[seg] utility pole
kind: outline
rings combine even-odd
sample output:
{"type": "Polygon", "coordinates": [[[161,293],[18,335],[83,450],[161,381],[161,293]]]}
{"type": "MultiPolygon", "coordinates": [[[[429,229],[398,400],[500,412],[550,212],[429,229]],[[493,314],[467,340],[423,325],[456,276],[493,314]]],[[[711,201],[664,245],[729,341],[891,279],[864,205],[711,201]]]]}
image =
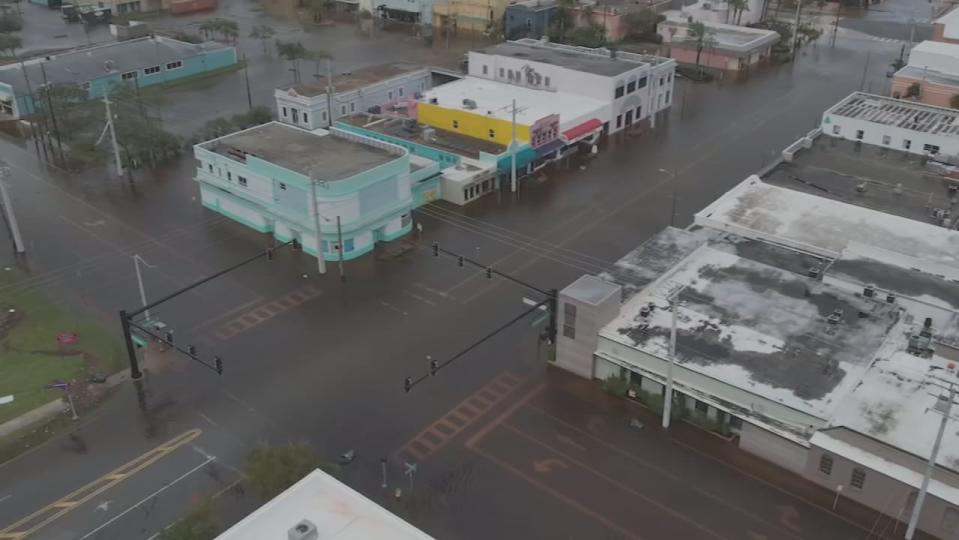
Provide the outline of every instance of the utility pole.
{"type": "Polygon", "coordinates": [[[0,202],[2,202],[3,210],[8,222],[13,239],[15,249],[17,253],[24,253],[25,249],[15,215],[11,200],[7,191],[5,180],[9,175],[9,167],[4,163],[0,162],[0,202]]]}
{"type": "Polygon", "coordinates": [[[44,63],[40,62],[40,67],[43,80],[43,87],[46,97],[52,124],[57,142],[58,150],[61,164],[65,163],[61,137],[59,131],[57,121],[50,90],[51,86],[47,80],[44,63]]]}
{"type": "Polygon", "coordinates": [[[316,187],[317,182],[315,179],[311,179],[312,216],[314,221],[316,242],[315,247],[316,247],[318,263],[318,270],[319,274],[325,274],[326,272],[325,260],[322,248],[322,237],[320,225],[320,218],[318,210],[318,205],[316,187]]]}
{"type": "Polygon", "coordinates": [[[648,112],[650,120],[650,127],[651,129],[655,128],[656,118],[656,112],[653,96],[653,89],[655,86],[655,77],[652,68],[650,68],[647,75],[648,83],[647,81],[648,89],[648,112]]]}
{"type": "Polygon", "coordinates": [[[512,114],[511,137],[510,150],[511,148],[511,192],[515,193],[517,190],[517,175],[516,152],[516,102],[514,98],[512,101],[512,114]]]}
{"type": "MultiPolygon", "coordinates": [[[[142,306],[147,307],[147,301],[140,268],[141,263],[149,268],[155,268],[155,266],[149,264],[141,257],[137,253],[133,257],[135,264],[135,269],[141,301],[142,306]]],[[[144,312],[145,318],[150,319],[150,310],[145,308],[144,312]]]]}
{"type": "Polygon", "coordinates": [[[834,28],[832,40],[832,45],[835,46],[838,34],[839,23],[842,4],[842,0],[837,2],[837,6],[836,17],[834,23],[834,28]]]}
{"type": "Polygon", "coordinates": [[[327,116],[328,120],[328,127],[332,127],[334,118],[333,103],[334,84],[332,74],[332,59],[328,58],[326,64],[326,73],[327,85],[326,90],[328,114],[327,116]]]}
{"type": "Polygon", "coordinates": [[[793,44],[793,48],[792,55],[794,59],[798,51],[800,40],[800,35],[799,31],[800,27],[800,23],[802,0],[797,0],[796,15],[794,27],[793,44]]]}
{"type": "Polygon", "coordinates": [[[343,258],[344,250],[342,233],[341,220],[340,216],[337,214],[336,221],[337,231],[339,251],[339,259],[338,264],[340,276],[340,281],[345,281],[344,264],[343,258]]]}
{"type": "Polygon", "coordinates": [[[937,403],[934,408],[942,417],[921,485],[920,489],[914,503],[911,515],[905,535],[905,540],[912,540],[916,530],[922,507],[935,466],[944,433],[955,398],[955,382],[949,381],[949,393],[943,404],[944,396],[940,395],[937,403]]]}
{"type": "Polygon", "coordinates": [[[245,54],[242,55],[242,60],[244,64],[244,74],[246,91],[248,102],[248,107],[251,111],[253,107],[248,71],[248,63],[245,54]]]}
{"type": "MultiPolygon", "coordinates": [[[[17,58],[20,64],[29,98],[29,104],[32,109],[34,114],[36,113],[36,107],[33,100],[33,93],[28,73],[22,58],[18,56],[17,58]]],[[[38,159],[40,159],[40,146],[36,127],[32,121],[31,124],[31,130],[38,159]]],[[[19,111],[22,118],[24,111],[19,111]]],[[[14,102],[16,105],[16,98],[14,102]]]]}
{"type": "Polygon", "coordinates": [[[111,139],[117,173],[118,177],[122,177],[124,173],[121,160],[118,141],[117,138],[110,106],[109,94],[105,92],[103,99],[105,110],[107,126],[111,139]]]}
{"type": "Polygon", "coordinates": [[[676,353],[677,323],[677,314],[679,305],[678,297],[684,288],[682,286],[668,296],[668,300],[671,311],[671,324],[669,350],[669,357],[667,367],[667,383],[664,398],[662,424],[663,429],[669,428],[671,419],[671,414],[673,387],[673,375],[676,353]]]}

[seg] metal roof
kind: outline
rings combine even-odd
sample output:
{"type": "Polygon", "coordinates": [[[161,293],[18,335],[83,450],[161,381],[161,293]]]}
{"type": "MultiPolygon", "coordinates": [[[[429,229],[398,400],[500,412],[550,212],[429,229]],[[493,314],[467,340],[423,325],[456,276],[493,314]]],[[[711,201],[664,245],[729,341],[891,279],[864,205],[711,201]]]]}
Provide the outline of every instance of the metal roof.
{"type": "Polygon", "coordinates": [[[959,137],[959,124],[955,123],[959,115],[959,111],[871,94],[855,92],[825,112],[826,116],[831,115],[865,121],[930,134],[954,137],[959,137]]]}

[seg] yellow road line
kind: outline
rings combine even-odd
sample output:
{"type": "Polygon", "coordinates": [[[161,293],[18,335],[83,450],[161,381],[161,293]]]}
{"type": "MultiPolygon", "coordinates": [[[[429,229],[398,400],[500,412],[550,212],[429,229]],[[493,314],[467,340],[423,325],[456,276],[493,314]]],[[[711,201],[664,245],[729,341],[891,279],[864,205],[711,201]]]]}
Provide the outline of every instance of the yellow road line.
{"type": "Polygon", "coordinates": [[[0,540],[21,540],[59,518],[77,507],[143,469],[149,466],[178,448],[192,441],[201,435],[202,429],[191,429],[139,456],[127,463],[81,487],[10,525],[0,531],[0,540]]]}

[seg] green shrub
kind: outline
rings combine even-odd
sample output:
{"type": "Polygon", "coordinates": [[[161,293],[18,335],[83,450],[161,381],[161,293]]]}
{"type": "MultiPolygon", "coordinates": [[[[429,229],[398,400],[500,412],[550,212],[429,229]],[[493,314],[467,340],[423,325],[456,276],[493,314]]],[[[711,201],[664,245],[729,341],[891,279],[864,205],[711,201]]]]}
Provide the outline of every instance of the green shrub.
{"type": "Polygon", "coordinates": [[[606,392],[617,397],[625,397],[629,386],[629,382],[625,377],[618,375],[613,375],[604,380],[603,387],[606,392]]]}

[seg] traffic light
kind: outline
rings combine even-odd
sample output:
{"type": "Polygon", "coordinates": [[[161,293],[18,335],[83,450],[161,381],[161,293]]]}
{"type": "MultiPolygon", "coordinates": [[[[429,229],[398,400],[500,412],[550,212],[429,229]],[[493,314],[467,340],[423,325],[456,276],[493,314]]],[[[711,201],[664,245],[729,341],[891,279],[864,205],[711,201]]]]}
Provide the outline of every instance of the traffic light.
{"type": "Polygon", "coordinates": [[[188,353],[192,356],[195,356],[196,354],[196,347],[192,345],[188,345],[187,349],[188,353]]]}
{"type": "Polygon", "coordinates": [[[172,345],[174,341],[173,335],[172,331],[167,331],[165,334],[165,340],[167,344],[172,345]]]}
{"type": "Polygon", "coordinates": [[[430,360],[430,376],[434,376],[438,370],[438,361],[436,360],[430,360]]]}
{"type": "Polygon", "coordinates": [[[487,267],[486,270],[486,276],[488,279],[492,279],[493,275],[493,270],[491,267],[487,267]]]}
{"type": "Polygon", "coordinates": [[[410,391],[412,387],[413,381],[411,377],[406,377],[404,383],[404,389],[406,393],[410,392],[410,391]]]}
{"type": "Polygon", "coordinates": [[[458,266],[463,267],[464,267],[464,257],[462,256],[458,256],[458,266]]]}
{"type": "Polygon", "coordinates": [[[218,374],[222,375],[223,371],[223,364],[222,359],[218,356],[214,356],[214,362],[215,368],[218,374]]]}
{"type": "Polygon", "coordinates": [[[268,260],[272,261],[273,259],[273,248],[268,248],[266,254],[268,260]]]}
{"type": "Polygon", "coordinates": [[[432,244],[432,248],[433,256],[439,256],[439,246],[438,242],[433,242],[432,244]]]}

